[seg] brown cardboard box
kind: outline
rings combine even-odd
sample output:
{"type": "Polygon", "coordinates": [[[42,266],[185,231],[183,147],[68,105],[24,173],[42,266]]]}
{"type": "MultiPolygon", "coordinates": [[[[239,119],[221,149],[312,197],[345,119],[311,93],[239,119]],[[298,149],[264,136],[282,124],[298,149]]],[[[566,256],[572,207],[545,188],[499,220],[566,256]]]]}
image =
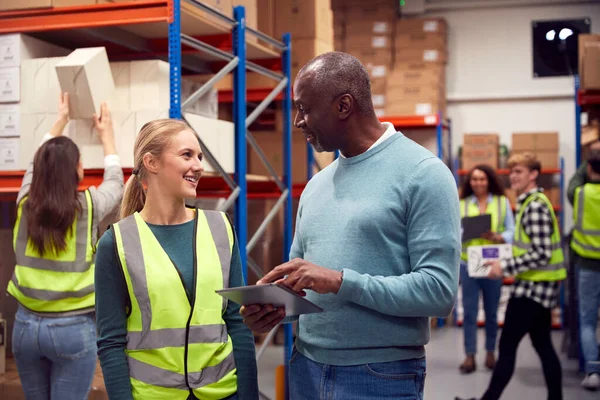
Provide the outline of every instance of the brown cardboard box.
{"type": "Polygon", "coordinates": [[[536,152],[542,150],[551,150],[557,152],[559,148],[558,133],[556,132],[530,133],[521,133],[515,132],[512,136],[512,152],[524,151],[524,150],[536,152]]]}
{"type": "Polygon", "coordinates": [[[596,89],[600,89],[600,43],[589,43],[584,46],[582,64],[580,67],[579,74],[581,78],[581,88],[590,90],[596,89]]]}
{"type": "Polygon", "coordinates": [[[20,1],[12,0],[0,0],[0,10],[5,11],[12,10],[27,9],[44,8],[48,8],[52,7],[52,0],[18,0],[20,1]]]}
{"type": "Polygon", "coordinates": [[[275,0],[257,0],[257,8],[261,10],[257,17],[257,22],[258,30],[268,35],[277,39],[281,39],[276,36],[275,27],[275,0]]]}
{"type": "Polygon", "coordinates": [[[423,18],[405,19],[403,18],[397,21],[396,28],[396,32],[401,33],[417,33],[421,32],[438,33],[447,34],[447,22],[442,18],[423,18]]]}
{"type": "Polygon", "coordinates": [[[344,52],[345,50],[344,42],[345,44],[345,42],[343,38],[339,38],[338,37],[334,38],[334,50],[336,51],[340,51],[344,52]]]}
{"type": "Polygon", "coordinates": [[[548,198],[553,205],[555,206],[559,206],[561,202],[561,195],[560,188],[558,187],[551,187],[549,188],[544,188],[544,193],[548,198]]]}
{"type": "Polygon", "coordinates": [[[420,32],[418,33],[401,33],[396,35],[395,40],[395,48],[398,49],[410,48],[429,49],[436,49],[441,51],[445,51],[447,46],[446,35],[441,33],[428,33],[420,32]]]}
{"type": "Polygon", "coordinates": [[[287,32],[291,33],[293,40],[298,39],[319,39],[327,42],[332,43],[333,39],[333,14],[329,6],[329,1],[313,0],[289,0],[289,1],[276,1],[276,18],[275,25],[277,38],[287,32]]]}
{"type": "Polygon", "coordinates": [[[385,35],[393,37],[395,22],[395,18],[387,16],[388,17],[373,19],[364,16],[363,19],[357,19],[355,15],[351,19],[347,19],[343,22],[348,28],[348,33],[351,33],[355,35],[385,35]]]}
{"type": "Polygon", "coordinates": [[[385,95],[385,94],[387,90],[387,79],[385,78],[372,78],[371,81],[371,90],[372,94],[381,94],[385,95]]]}
{"type": "MultiPolygon", "coordinates": [[[[257,29],[258,25],[258,21],[257,0],[232,0],[232,7],[239,6],[244,6],[245,10],[246,26],[252,28],[257,29]]],[[[256,38],[253,34],[250,38],[256,38]]]]}
{"type": "Polygon", "coordinates": [[[298,71],[310,60],[318,55],[328,52],[333,51],[333,46],[331,43],[316,39],[298,39],[293,41],[291,53],[292,59],[292,79],[294,79],[298,71]]]}
{"type": "Polygon", "coordinates": [[[481,134],[477,133],[478,134],[464,134],[463,141],[464,145],[475,147],[480,146],[494,146],[497,148],[499,145],[499,135],[496,133],[485,134],[481,134]]]}
{"type": "Polygon", "coordinates": [[[391,55],[392,43],[392,36],[384,34],[380,35],[366,34],[356,34],[347,32],[345,40],[347,47],[360,48],[387,49],[391,55]]]}
{"type": "Polygon", "coordinates": [[[389,74],[389,85],[393,86],[411,84],[432,84],[440,86],[445,86],[445,70],[436,64],[426,64],[425,68],[418,70],[416,70],[405,68],[401,65],[396,64],[393,69],[389,74]]]}
{"type": "Polygon", "coordinates": [[[581,145],[584,146],[588,144],[592,143],[600,139],[600,135],[599,120],[594,120],[589,124],[582,127],[581,141],[581,145]]]}
{"type": "Polygon", "coordinates": [[[583,58],[585,53],[584,49],[587,44],[596,43],[600,43],[600,34],[578,34],[578,70],[580,77],[582,70],[583,62],[583,58]]]}
{"type": "Polygon", "coordinates": [[[426,100],[434,102],[439,102],[441,97],[441,93],[439,85],[435,84],[405,84],[407,85],[388,86],[387,95],[388,101],[417,100],[426,100]]]}
{"type": "Polygon", "coordinates": [[[441,106],[439,102],[434,102],[423,100],[404,100],[400,101],[398,100],[390,101],[388,100],[385,105],[384,110],[384,114],[388,116],[401,116],[424,115],[434,115],[440,113],[445,114],[445,110],[441,106]]]}
{"type": "MultiPolygon", "coordinates": [[[[372,22],[385,22],[389,24],[386,28],[386,32],[391,33],[393,32],[393,26],[395,25],[396,15],[393,6],[384,6],[381,4],[372,4],[370,3],[365,5],[359,6],[359,5],[346,8],[346,20],[355,30],[355,23],[356,25],[356,29],[365,29],[372,32],[372,28],[363,28],[371,25],[373,28],[372,22]]],[[[384,29],[381,25],[378,29],[384,29]]]]}
{"type": "Polygon", "coordinates": [[[345,51],[359,59],[365,66],[374,65],[380,65],[391,66],[393,58],[393,54],[390,49],[380,49],[369,47],[353,47],[346,41],[345,47],[345,51]]]}
{"type": "Polygon", "coordinates": [[[517,203],[517,197],[518,197],[515,190],[513,189],[508,188],[504,190],[504,194],[505,196],[509,201],[513,207],[516,207],[517,203]]]}
{"type": "Polygon", "coordinates": [[[396,62],[423,62],[443,64],[447,63],[447,52],[436,49],[429,49],[407,48],[395,49],[395,58],[396,62]]]}
{"type": "Polygon", "coordinates": [[[52,0],[53,6],[57,8],[62,7],[69,7],[83,5],[88,5],[97,4],[97,0],[52,0]]]}
{"type": "Polygon", "coordinates": [[[494,168],[498,168],[498,145],[492,145],[483,146],[477,145],[473,146],[471,145],[463,145],[462,154],[462,168],[468,170],[469,170],[479,164],[486,164],[494,168]]]}
{"type": "Polygon", "coordinates": [[[528,153],[533,153],[537,159],[541,164],[541,169],[555,169],[559,167],[559,156],[557,150],[544,150],[524,149],[519,150],[512,150],[511,155],[515,154],[528,153]]]}

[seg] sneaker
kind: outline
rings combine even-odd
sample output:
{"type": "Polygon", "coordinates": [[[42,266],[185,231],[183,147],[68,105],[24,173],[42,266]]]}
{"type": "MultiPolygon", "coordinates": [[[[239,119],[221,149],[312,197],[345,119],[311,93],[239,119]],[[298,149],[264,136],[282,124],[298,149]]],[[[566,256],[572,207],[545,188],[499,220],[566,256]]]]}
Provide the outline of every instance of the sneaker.
{"type": "Polygon", "coordinates": [[[600,374],[596,373],[592,373],[587,375],[584,379],[581,384],[581,386],[588,390],[599,390],[600,388],[600,374]]]}

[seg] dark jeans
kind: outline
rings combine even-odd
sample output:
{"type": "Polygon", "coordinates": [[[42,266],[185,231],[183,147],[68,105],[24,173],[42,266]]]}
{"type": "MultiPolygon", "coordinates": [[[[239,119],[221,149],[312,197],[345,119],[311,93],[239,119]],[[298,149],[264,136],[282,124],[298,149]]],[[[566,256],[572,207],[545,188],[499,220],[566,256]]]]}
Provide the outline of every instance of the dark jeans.
{"type": "Polygon", "coordinates": [[[499,358],[489,386],[481,400],[498,400],[512,377],[514,371],[517,348],[521,340],[527,333],[530,337],[533,345],[541,360],[543,371],[548,391],[548,400],[562,400],[562,374],[560,362],[551,342],[551,310],[528,298],[511,298],[507,307],[504,325],[499,344],[499,358]]]}

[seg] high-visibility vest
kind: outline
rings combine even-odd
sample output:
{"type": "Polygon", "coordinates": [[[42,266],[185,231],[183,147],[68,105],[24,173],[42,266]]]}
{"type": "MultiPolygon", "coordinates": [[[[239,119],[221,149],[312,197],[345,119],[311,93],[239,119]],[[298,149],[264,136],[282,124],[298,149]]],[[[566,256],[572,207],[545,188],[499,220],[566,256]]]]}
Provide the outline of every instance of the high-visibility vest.
{"type": "Polygon", "coordinates": [[[574,218],[575,224],[572,237],[571,247],[579,256],[592,259],[600,259],[600,184],[589,183],[576,189],[574,200],[574,218]]]}
{"type": "MultiPolygon", "coordinates": [[[[504,222],[505,222],[507,211],[507,200],[505,196],[492,195],[492,200],[488,205],[487,203],[486,213],[491,215],[491,231],[496,233],[505,232],[505,227],[504,222]]],[[[475,202],[471,201],[471,197],[460,200],[461,218],[475,216],[481,215],[478,205],[475,202]]],[[[467,248],[471,246],[477,246],[493,244],[493,242],[482,238],[478,238],[464,241],[462,244],[461,260],[468,261],[467,248]]]]}
{"type": "Polygon", "coordinates": [[[194,253],[194,293],[188,298],[185,287],[177,269],[139,213],[134,213],[113,226],[116,246],[131,301],[131,307],[127,320],[127,341],[126,352],[133,398],[148,400],[186,400],[191,393],[201,400],[223,399],[237,392],[237,372],[233,354],[233,347],[223,317],[228,303],[214,291],[229,287],[229,273],[234,241],[233,231],[225,213],[197,209],[194,224],[195,239],[192,244],[194,253]]]}
{"type": "Polygon", "coordinates": [[[539,192],[530,195],[523,203],[516,218],[516,224],[513,242],[513,256],[518,257],[526,254],[532,245],[531,240],[523,228],[521,221],[525,210],[531,201],[536,200],[542,201],[546,205],[550,212],[553,225],[553,232],[551,237],[552,251],[551,258],[547,265],[521,273],[516,276],[517,279],[533,281],[558,281],[566,279],[566,269],[564,263],[564,255],[561,243],[561,236],[558,222],[551,203],[543,193],[539,192]]]}
{"type": "Polygon", "coordinates": [[[93,217],[93,205],[89,190],[79,194],[79,200],[82,206],[82,212],[75,219],[71,228],[67,233],[66,239],[66,248],[57,254],[49,251],[43,256],[34,248],[28,235],[27,215],[23,211],[27,196],[20,203],[17,210],[17,218],[13,233],[13,245],[16,257],[16,266],[7,290],[20,304],[31,311],[43,313],[54,313],[58,316],[62,313],[67,313],[77,310],[86,310],[93,311],[95,303],[94,280],[94,269],[95,245],[92,241],[93,217]]]}

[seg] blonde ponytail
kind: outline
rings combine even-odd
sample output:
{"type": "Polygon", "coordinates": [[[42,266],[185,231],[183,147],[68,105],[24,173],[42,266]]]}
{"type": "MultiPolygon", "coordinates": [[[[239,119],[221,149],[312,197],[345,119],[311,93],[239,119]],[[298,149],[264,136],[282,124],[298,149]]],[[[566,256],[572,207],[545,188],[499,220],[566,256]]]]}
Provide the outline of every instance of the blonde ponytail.
{"type": "Polygon", "coordinates": [[[138,135],[134,147],[134,172],[126,183],[123,199],[120,212],[120,218],[122,219],[142,210],[145,204],[146,198],[146,191],[144,187],[147,171],[144,165],[144,155],[149,153],[159,158],[168,146],[172,136],[184,130],[192,130],[186,122],[180,120],[170,119],[159,119],[147,123],[143,126],[138,135]]]}

